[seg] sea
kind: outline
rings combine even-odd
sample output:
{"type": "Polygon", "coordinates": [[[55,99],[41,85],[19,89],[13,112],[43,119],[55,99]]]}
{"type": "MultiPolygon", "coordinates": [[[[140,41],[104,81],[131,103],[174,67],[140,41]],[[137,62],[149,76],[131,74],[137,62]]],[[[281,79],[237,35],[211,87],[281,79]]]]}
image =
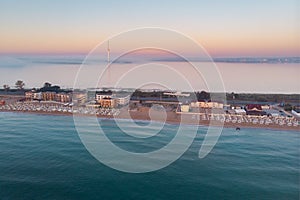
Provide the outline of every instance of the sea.
{"type": "Polygon", "coordinates": [[[8,84],[13,89],[17,80],[22,80],[25,84],[25,88],[40,88],[46,82],[61,86],[63,88],[79,88],[83,89],[90,88],[108,86],[123,88],[132,88],[137,89],[142,87],[156,89],[167,89],[183,91],[201,91],[203,90],[211,92],[259,93],[300,94],[299,82],[300,68],[298,63],[234,63],[218,62],[214,63],[200,62],[191,62],[194,66],[185,62],[164,61],[129,59],[124,61],[114,62],[109,65],[110,71],[109,75],[104,73],[107,69],[107,63],[103,60],[96,60],[90,59],[84,60],[86,56],[74,55],[65,55],[41,56],[33,55],[29,56],[13,55],[0,55],[0,85],[8,84]],[[198,70],[201,73],[195,72],[195,65],[198,70]]]}
{"type": "MultiPolygon", "coordinates": [[[[198,156],[198,152],[205,137],[208,126],[199,127],[195,138],[190,146],[180,158],[164,168],[155,171],[144,173],[127,173],[113,169],[97,160],[84,146],[76,130],[72,116],[61,116],[21,113],[0,112],[0,199],[97,199],[175,199],[271,199],[299,199],[300,173],[300,131],[271,130],[267,129],[242,128],[239,132],[232,128],[224,128],[218,141],[210,153],[201,160],[198,156]]],[[[174,133],[178,129],[178,125],[165,124],[167,132],[163,134],[152,137],[151,143],[143,142],[134,145],[132,139],[121,132],[113,120],[105,119],[99,119],[101,125],[108,133],[111,140],[123,148],[141,152],[154,150],[161,147],[161,140],[168,141],[174,137],[174,133]]],[[[147,122],[137,122],[142,126],[147,125],[147,122]]],[[[143,129],[143,133],[147,134],[148,129],[143,129]]],[[[126,121],[121,122],[126,126],[126,121]]]]}

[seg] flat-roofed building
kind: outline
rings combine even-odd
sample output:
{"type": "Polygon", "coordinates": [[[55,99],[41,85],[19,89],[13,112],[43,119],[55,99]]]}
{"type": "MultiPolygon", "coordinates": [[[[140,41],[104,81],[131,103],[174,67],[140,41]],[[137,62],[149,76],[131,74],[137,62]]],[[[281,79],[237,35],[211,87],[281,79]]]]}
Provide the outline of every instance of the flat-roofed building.
{"type": "Polygon", "coordinates": [[[130,99],[130,95],[126,95],[128,96],[120,96],[116,97],[116,102],[117,104],[122,106],[130,104],[129,103],[130,99]]]}
{"type": "Polygon", "coordinates": [[[57,93],[56,96],[56,101],[64,103],[68,103],[71,102],[72,98],[71,100],[71,95],[66,93],[57,93]]]}
{"type": "Polygon", "coordinates": [[[54,92],[43,92],[42,95],[42,100],[45,101],[55,101],[56,99],[56,93],[54,92]]]}
{"type": "Polygon", "coordinates": [[[116,99],[108,98],[101,98],[101,99],[97,101],[100,105],[100,107],[105,108],[115,108],[117,106],[116,99]]]}
{"type": "Polygon", "coordinates": [[[42,98],[42,93],[40,92],[34,92],[32,95],[32,99],[35,100],[40,100],[38,101],[42,100],[43,96],[42,98]]]}
{"type": "Polygon", "coordinates": [[[181,105],[180,108],[181,112],[189,112],[190,108],[190,106],[188,105],[181,105]]]}
{"type": "Polygon", "coordinates": [[[101,92],[96,92],[95,95],[95,99],[96,101],[100,101],[102,99],[114,98],[115,97],[115,93],[114,95],[111,91],[99,91],[101,92]]]}
{"type": "Polygon", "coordinates": [[[76,104],[82,104],[86,103],[87,99],[87,93],[82,92],[78,92],[74,93],[73,91],[72,98],[73,102],[76,104]]]}
{"type": "Polygon", "coordinates": [[[25,98],[28,102],[29,101],[33,100],[33,92],[32,91],[29,91],[25,92],[25,98]]]}
{"type": "MultiPolygon", "coordinates": [[[[114,108],[118,106],[118,98],[116,98],[116,94],[109,90],[110,91],[100,91],[96,92],[95,97],[96,102],[101,106],[99,107],[106,108],[114,108]]],[[[126,99],[121,99],[122,103],[126,103],[126,99]]]]}

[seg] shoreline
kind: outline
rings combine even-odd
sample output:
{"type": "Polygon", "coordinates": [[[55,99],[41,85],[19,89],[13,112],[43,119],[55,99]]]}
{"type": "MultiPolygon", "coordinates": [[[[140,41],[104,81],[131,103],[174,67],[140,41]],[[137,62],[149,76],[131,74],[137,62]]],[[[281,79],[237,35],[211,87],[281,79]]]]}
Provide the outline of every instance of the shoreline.
{"type": "Polygon", "coordinates": [[[217,127],[223,126],[225,128],[234,128],[232,129],[241,128],[247,128],[264,129],[275,130],[296,131],[300,131],[300,126],[286,126],[288,125],[281,126],[277,124],[272,124],[268,125],[262,124],[255,124],[242,122],[242,123],[225,122],[223,123],[215,120],[209,121],[211,120],[198,120],[200,121],[192,120],[186,116],[172,112],[167,112],[166,118],[162,119],[162,113],[158,111],[151,115],[152,118],[150,118],[149,113],[144,111],[143,112],[139,111],[130,111],[126,113],[122,112],[117,116],[107,115],[85,114],[80,114],[76,113],[76,114],[68,112],[60,112],[56,111],[52,112],[40,111],[28,111],[0,110],[0,112],[15,113],[33,114],[38,115],[64,116],[92,117],[96,117],[100,119],[121,119],[127,120],[131,119],[136,121],[149,122],[152,120],[158,122],[176,125],[180,124],[201,126],[208,127],[210,126],[217,127]]]}

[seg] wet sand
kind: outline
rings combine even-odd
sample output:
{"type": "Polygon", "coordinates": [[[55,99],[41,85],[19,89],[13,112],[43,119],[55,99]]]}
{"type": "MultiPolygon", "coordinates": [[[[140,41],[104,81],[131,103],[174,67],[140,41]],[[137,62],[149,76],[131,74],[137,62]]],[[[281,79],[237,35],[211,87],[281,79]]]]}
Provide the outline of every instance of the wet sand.
{"type": "Polygon", "coordinates": [[[162,111],[158,111],[147,108],[143,108],[138,110],[133,111],[129,111],[126,109],[121,109],[120,114],[116,116],[108,115],[103,115],[81,114],[75,114],[67,112],[60,112],[56,111],[52,112],[38,111],[18,111],[4,110],[0,110],[0,112],[10,112],[27,113],[45,115],[58,115],[73,116],[71,115],[78,116],[92,116],[100,118],[105,118],[114,119],[112,118],[121,119],[128,119],[149,121],[152,120],[160,122],[165,122],[171,124],[188,124],[192,125],[215,126],[222,126],[228,128],[232,128],[236,129],[237,127],[242,128],[258,128],[279,130],[283,130],[300,131],[300,126],[293,126],[274,124],[269,124],[269,125],[257,123],[257,124],[243,122],[239,123],[227,122],[222,123],[221,121],[211,120],[198,120],[193,118],[191,114],[179,114],[174,112],[168,111],[166,112],[162,111]]]}

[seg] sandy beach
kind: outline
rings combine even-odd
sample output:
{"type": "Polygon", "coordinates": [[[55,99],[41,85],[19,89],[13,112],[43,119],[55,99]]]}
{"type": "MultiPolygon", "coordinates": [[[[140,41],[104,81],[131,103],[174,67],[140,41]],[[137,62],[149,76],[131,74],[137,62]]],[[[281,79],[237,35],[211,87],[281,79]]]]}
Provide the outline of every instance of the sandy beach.
{"type": "Polygon", "coordinates": [[[203,120],[196,117],[192,114],[179,114],[175,112],[167,111],[159,111],[155,110],[145,107],[141,109],[135,110],[129,110],[125,108],[120,109],[118,115],[110,115],[92,114],[78,113],[55,111],[48,112],[46,111],[31,111],[9,110],[1,109],[0,112],[7,112],[26,113],[44,115],[50,115],[81,116],[92,116],[100,118],[113,119],[113,118],[118,119],[128,119],[148,121],[152,120],[160,122],[163,122],[171,124],[188,124],[192,125],[215,126],[222,126],[228,128],[232,128],[236,129],[238,126],[240,129],[245,128],[258,128],[279,130],[283,130],[300,131],[299,125],[296,126],[284,124],[282,125],[274,123],[267,124],[263,124],[258,122],[256,123],[241,121],[236,121],[232,120],[228,122],[224,120],[224,121],[212,119],[203,120]]]}

